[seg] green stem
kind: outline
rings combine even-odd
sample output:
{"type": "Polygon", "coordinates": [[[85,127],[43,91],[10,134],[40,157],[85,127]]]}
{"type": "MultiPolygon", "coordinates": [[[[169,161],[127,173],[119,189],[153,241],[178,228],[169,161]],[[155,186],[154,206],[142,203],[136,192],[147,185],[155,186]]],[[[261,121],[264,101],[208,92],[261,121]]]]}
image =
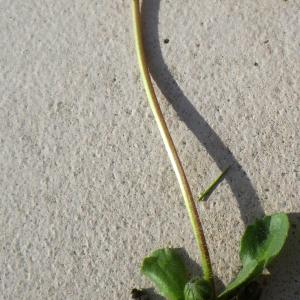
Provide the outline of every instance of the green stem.
{"type": "Polygon", "coordinates": [[[191,190],[182,165],[178,155],[161,110],[152,84],[146,60],[142,37],[142,29],[140,11],[139,0],[132,0],[133,21],[136,49],[140,71],[148,100],[154,116],[161,135],[167,152],[178,181],[188,213],[197,245],[200,251],[200,258],[204,277],[210,284],[214,293],[215,292],[212,268],[207,245],[204,234],[195,203],[192,196],[191,190]]]}
{"type": "Polygon", "coordinates": [[[211,184],[205,191],[201,193],[202,194],[198,197],[198,201],[205,201],[214,190],[224,177],[230,168],[230,166],[228,166],[211,184]]]}

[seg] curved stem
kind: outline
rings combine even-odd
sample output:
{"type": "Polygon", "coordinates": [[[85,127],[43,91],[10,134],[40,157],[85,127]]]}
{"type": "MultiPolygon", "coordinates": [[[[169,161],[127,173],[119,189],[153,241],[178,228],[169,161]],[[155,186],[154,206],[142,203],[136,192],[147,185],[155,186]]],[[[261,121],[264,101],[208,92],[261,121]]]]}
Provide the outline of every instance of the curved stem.
{"type": "Polygon", "coordinates": [[[213,292],[214,290],[214,286],[212,269],[208,250],[202,226],[199,217],[195,203],[192,196],[191,190],[189,185],[182,165],[178,155],[161,110],[152,84],[146,60],[142,37],[142,29],[140,11],[139,0],[132,0],[134,30],[136,49],[140,71],[148,100],[158,126],[161,135],[170,160],[180,186],[180,187],[188,213],[197,245],[200,251],[200,258],[204,277],[211,285],[213,292]]]}

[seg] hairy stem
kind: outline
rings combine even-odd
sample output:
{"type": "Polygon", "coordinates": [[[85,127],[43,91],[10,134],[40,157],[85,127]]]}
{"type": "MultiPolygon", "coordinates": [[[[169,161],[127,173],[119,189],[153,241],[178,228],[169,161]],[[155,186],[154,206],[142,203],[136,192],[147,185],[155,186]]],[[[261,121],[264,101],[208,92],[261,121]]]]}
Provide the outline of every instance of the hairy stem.
{"type": "Polygon", "coordinates": [[[208,250],[202,226],[199,217],[195,203],[192,196],[191,190],[182,165],[178,155],[161,110],[152,84],[146,59],[145,54],[142,37],[142,31],[140,11],[139,0],[132,0],[134,30],[136,49],[138,60],[140,70],[144,86],[150,106],[154,115],[157,124],[170,160],[180,186],[180,187],[188,213],[197,245],[200,251],[200,258],[204,277],[210,284],[213,291],[215,291],[211,264],[208,250]]]}

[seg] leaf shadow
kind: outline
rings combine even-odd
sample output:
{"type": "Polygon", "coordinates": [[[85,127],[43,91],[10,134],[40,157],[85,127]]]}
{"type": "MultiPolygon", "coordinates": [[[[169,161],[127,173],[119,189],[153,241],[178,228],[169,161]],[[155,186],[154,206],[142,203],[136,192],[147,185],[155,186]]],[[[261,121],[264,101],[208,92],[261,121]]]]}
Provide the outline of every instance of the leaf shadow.
{"type": "Polygon", "coordinates": [[[149,300],[165,300],[165,298],[156,293],[155,289],[153,288],[147,288],[145,289],[144,289],[147,295],[149,300]]]}
{"type": "MultiPolygon", "coordinates": [[[[148,63],[150,72],[154,80],[164,96],[176,112],[178,116],[185,124],[206,150],[216,163],[220,170],[224,170],[228,165],[232,166],[230,171],[225,177],[237,201],[243,222],[246,224],[252,223],[255,219],[264,215],[264,212],[260,203],[256,192],[250,180],[245,171],[231,152],[221,139],[204,118],[195,108],[185,95],[174,79],[167,65],[165,64],[160,46],[160,40],[158,27],[159,21],[159,16],[160,0],[152,0],[150,1],[143,1],[141,9],[143,28],[143,35],[148,63]]],[[[169,42],[168,46],[172,45],[169,42]]]]}

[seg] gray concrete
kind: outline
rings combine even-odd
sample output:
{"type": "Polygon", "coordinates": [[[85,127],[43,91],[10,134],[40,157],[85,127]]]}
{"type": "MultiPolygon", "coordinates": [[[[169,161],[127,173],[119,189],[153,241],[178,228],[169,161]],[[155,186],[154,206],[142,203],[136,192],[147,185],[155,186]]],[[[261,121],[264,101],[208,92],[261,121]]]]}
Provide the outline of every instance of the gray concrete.
{"type": "MultiPolygon", "coordinates": [[[[140,260],[154,249],[164,246],[185,247],[192,258],[198,262],[198,256],[180,192],[144,94],[137,67],[132,34],[130,1],[75,0],[0,0],[0,187],[1,191],[0,218],[0,255],[0,299],[128,299],[131,287],[152,286],[139,272],[140,260]]],[[[300,0],[244,0],[201,0],[173,1],[145,0],[143,7],[146,45],[152,74],[161,90],[158,94],[167,121],[185,167],[194,195],[198,194],[226,165],[233,164],[229,174],[205,205],[199,208],[207,235],[215,272],[225,284],[239,271],[238,247],[245,225],[264,213],[283,211],[292,214],[293,227],[287,248],[271,269],[275,273],[263,296],[263,300],[300,300],[299,255],[300,251],[299,148],[300,26],[300,0]]]]}

